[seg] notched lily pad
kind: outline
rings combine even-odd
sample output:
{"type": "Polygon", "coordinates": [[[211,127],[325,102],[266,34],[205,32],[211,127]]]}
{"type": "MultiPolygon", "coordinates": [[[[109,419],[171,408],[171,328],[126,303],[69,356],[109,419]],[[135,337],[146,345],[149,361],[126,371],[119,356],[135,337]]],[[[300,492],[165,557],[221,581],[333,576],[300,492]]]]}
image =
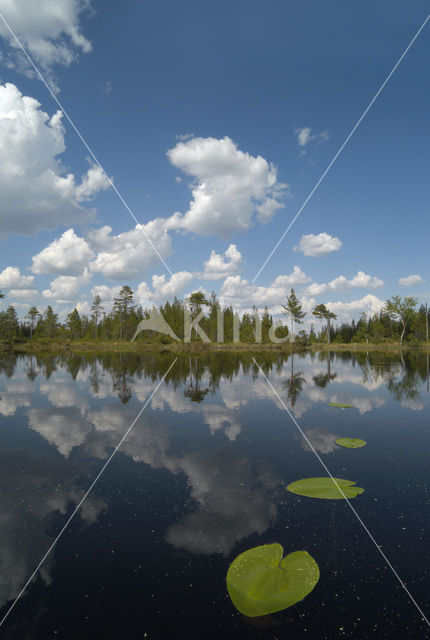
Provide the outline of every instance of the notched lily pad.
{"type": "Polygon", "coordinates": [[[296,481],[288,485],[286,488],[289,492],[299,495],[313,498],[330,499],[338,499],[353,498],[363,493],[365,489],[355,486],[356,482],[338,478],[333,479],[329,477],[323,477],[321,478],[308,478],[296,481]],[[334,481],[335,480],[338,486],[337,487],[334,481]],[[338,487],[342,490],[342,494],[338,487]]]}
{"type": "Polygon", "coordinates": [[[243,614],[249,617],[255,617],[277,612],[289,607],[302,600],[312,591],[319,579],[320,572],[316,561],[305,551],[297,551],[289,554],[283,558],[283,547],[278,543],[256,546],[244,552],[235,558],[228,570],[226,579],[228,593],[235,607],[243,614]]]}
{"type": "Polygon", "coordinates": [[[346,408],[351,408],[354,406],[350,404],[340,403],[328,403],[328,406],[332,407],[345,409],[346,408]]]}
{"type": "Polygon", "coordinates": [[[345,437],[343,438],[339,438],[334,442],[340,446],[347,448],[358,448],[362,447],[366,445],[366,441],[363,440],[358,438],[349,438],[345,437]]]}

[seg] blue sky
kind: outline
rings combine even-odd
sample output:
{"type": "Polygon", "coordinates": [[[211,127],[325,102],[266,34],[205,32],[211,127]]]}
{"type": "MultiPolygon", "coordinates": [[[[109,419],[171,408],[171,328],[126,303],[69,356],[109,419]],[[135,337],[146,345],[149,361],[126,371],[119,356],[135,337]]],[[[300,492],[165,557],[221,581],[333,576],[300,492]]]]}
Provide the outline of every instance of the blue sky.
{"type": "Polygon", "coordinates": [[[55,116],[58,106],[12,43],[4,23],[0,23],[0,290],[6,294],[0,308],[13,303],[22,315],[33,304],[43,310],[49,303],[63,316],[75,307],[86,314],[95,292],[101,294],[106,306],[124,283],[134,288],[136,301],[147,307],[200,288],[218,293],[222,301],[244,311],[254,304],[277,313],[291,287],[297,289],[306,310],[323,301],[342,319],[358,318],[361,311],[375,312],[393,294],[417,296],[421,302],[429,302],[428,267],[428,150],[430,85],[426,82],[430,23],[425,27],[311,200],[253,285],[252,281],[263,262],[426,17],[427,3],[391,2],[389,14],[385,3],[249,1],[227,2],[114,2],[62,0],[53,3],[0,0],[0,11],[42,73],[140,223],[146,227],[141,231],[98,169],[65,117],[55,116]],[[171,277],[144,238],[147,233],[175,277],[171,277]]]}

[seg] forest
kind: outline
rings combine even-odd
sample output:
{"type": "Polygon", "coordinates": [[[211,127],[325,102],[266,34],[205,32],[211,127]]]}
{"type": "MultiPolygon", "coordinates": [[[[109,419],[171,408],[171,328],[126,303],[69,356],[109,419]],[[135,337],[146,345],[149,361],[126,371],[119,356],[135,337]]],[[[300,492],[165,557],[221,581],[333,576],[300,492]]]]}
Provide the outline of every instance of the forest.
{"type": "Polygon", "coordinates": [[[144,309],[134,301],[134,293],[128,285],[124,285],[114,302],[111,311],[106,312],[100,295],[95,296],[88,314],[80,314],[75,307],[61,323],[58,315],[49,304],[43,311],[32,305],[21,321],[15,308],[11,306],[0,312],[0,340],[5,341],[20,342],[44,340],[62,340],[111,342],[131,341],[135,336],[137,341],[157,345],[175,343],[173,336],[151,330],[139,330],[139,323],[154,314],[161,314],[174,334],[179,340],[183,339],[185,327],[184,319],[187,315],[198,324],[199,330],[191,329],[190,341],[234,343],[274,343],[293,342],[304,346],[323,343],[346,344],[357,343],[378,344],[389,343],[412,344],[428,341],[428,305],[418,306],[416,298],[395,296],[388,300],[380,311],[370,316],[363,312],[360,317],[349,322],[336,322],[338,317],[323,304],[318,304],[307,314],[302,309],[302,305],[293,288],[282,306],[284,320],[274,320],[266,305],[261,315],[255,307],[252,312],[240,315],[230,306],[221,308],[217,295],[213,292],[207,300],[202,292],[195,292],[186,300],[175,299],[156,308],[144,309]],[[312,320],[307,331],[299,328],[306,315],[312,320]]]}

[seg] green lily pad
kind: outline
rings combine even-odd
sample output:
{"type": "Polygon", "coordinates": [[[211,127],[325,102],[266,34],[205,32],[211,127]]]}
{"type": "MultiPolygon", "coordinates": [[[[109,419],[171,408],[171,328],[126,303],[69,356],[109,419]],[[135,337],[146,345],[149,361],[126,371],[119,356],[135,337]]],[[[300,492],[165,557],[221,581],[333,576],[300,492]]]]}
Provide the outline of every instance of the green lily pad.
{"type": "Polygon", "coordinates": [[[345,409],[346,408],[351,408],[354,406],[350,404],[340,403],[328,403],[328,406],[345,409]]]}
{"type": "Polygon", "coordinates": [[[331,499],[336,499],[353,498],[364,492],[364,488],[353,486],[357,483],[353,481],[337,478],[333,479],[329,477],[323,477],[321,478],[308,478],[296,481],[290,484],[286,487],[288,491],[295,494],[312,498],[331,499]],[[344,496],[336,485],[334,479],[344,494],[344,496]]]}
{"type": "Polygon", "coordinates": [[[312,591],[319,579],[319,568],[315,560],[305,551],[297,551],[289,554],[283,558],[283,547],[278,543],[256,546],[248,550],[236,557],[229,567],[226,580],[228,593],[235,607],[243,614],[249,617],[255,617],[277,612],[289,607],[302,600],[312,591]]]}
{"type": "Polygon", "coordinates": [[[347,448],[357,448],[362,447],[366,445],[366,441],[363,440],[358,438],[349,438],[345,437],[343,438],[339,438],[334,442],[340,446],[347,448]]]}

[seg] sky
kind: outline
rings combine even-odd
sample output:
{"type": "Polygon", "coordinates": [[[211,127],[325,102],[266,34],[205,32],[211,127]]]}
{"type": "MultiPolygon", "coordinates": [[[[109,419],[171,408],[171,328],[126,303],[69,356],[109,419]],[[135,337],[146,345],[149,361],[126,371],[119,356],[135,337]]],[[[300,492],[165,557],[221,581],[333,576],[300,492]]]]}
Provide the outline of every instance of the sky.
{"type": "Polygon", "coordinates": [[[267,263],[267,258],[336,155],[353,128],[427,17],[427,3],[419,0],[411,4],[393,0],[388,14],[386,3],[365,0],[359,4],[346,0],[293,2],[282,0],[193,1],[149,0],[142,2],[102,0],[0,0],[0,127],[0,291],[5,294],[0,311],[12,304],[22,318],[33,304],[42,312],[49,303],[63,320],[73,308],[88,314],[94,296],[99,293],[107,312],[124,283],[132,287],[136,303],[149,307],[198,290],[217,293],[221,302],[243,313],[254,305],[279,315],[292,287],[297,293],[310,320],[312,307],[322,302],[343,321],[378,312],[392,295],[415,296],[420,304],[430,302],[428,269],[429,133],[430,88],[427,70],[430,48],[429,20],[267,263]],[[40,72],[41,80],[13,38],[3,18],[40,72]]]}

